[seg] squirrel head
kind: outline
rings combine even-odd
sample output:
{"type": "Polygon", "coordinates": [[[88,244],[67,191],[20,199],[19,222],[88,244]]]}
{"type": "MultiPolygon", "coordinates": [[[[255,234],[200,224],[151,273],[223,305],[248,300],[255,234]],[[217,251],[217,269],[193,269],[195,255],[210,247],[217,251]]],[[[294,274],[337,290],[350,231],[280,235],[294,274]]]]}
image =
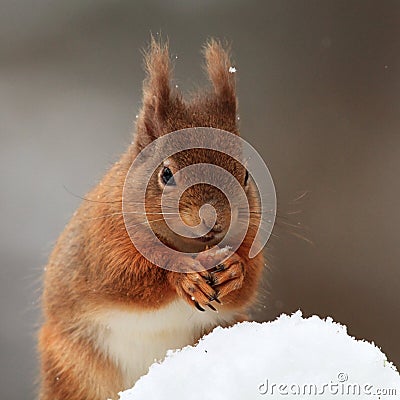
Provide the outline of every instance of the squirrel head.
{"type": "MultiPolygon", "coordinates": [[[[180,185],[185,184],[177,172],[193,164],[212,165],[223,168],[242,186],[250,198],[248,203],[251,208],[255,198],[246,168],[232,157],[222,152],[193,146],[193,148],[178,152],[162,162],[150,178],[146,174],[146,165],[136,172],[135,180],[148,179],[146,194],[146,214],[154,233],[165,243],[181,251],[200,251],[208,246],[215,245],[224,237],[231,223],[238,219],[238,210],[232,210],[225,194],[215,186],[203,182],[191,186],[178,195],[180,185]],[[173,195],[179,196],[179,215],[162,213],[161,200],[163,193],[172,201],[173,195]],[[189,227],[198,229],[201,236],[192,238],[179,235],[171,228],[179,218],[189,227]],[[202,231],[208,232],[203,235],[202,231]]],[[[136,155],[158,138],[171,132],[187,128],[200,127],[208,127],[220,129],[238,135],[237,116],[237,101],[235,87],[235,71],[231,63],[229,50],[213,38],[204,45],[206,71],[213,88],[196,93],[190,100],[185,100],[179,90],[171,85],[171,63],[167,45],[152,38],[150,47],[145,56],[145,66],[147,74],[143,87],[143,101],[142,108],[137,119],[135,139],[133,143],[133,150],[136,155]]],[[[135,197],[134,184],[129,195],[135,197]]],[[[238,153],[242,149],[232,149],[238,153]]]]}

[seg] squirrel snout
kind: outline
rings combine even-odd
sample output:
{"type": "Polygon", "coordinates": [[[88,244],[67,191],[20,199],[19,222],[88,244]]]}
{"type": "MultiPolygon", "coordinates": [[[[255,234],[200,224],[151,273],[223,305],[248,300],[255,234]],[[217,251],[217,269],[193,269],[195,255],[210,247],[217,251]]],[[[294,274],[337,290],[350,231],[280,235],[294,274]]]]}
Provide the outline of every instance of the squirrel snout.
{"type": "Polygon", "coordinates": [[[227,229],[225,222],[225,216],[221,209],[219,213],[211,204],[205,204],[200,207],[199,211],[200,223],[201,227],[207,231],[209,231],[208,234],[209,235],[213,234],[213,236],[222,232],[227,229]]]}
{"type": "Polygon", "coordinates": [[[229,227],[225,222],[226,218],[223,212],[217,213],[214,207],[210,204],[205,204],[199,209],[200,225],[200,229],[205,231],[202,237],[205,240],[210,240],[221,236],[221,233],[225,234],[229,227]]]}
{"type": "Polygon", "coordinates": [[[217,213],[214,207],[210,204],[205,203],[207,204],[202,205],[199,210],[199,215],[201,222],[202,225],[208,230],[212,229],[216,225],[217,221],[217,213]]]}
{"type": "Polygon", "coordinates": [[[225,234],[229,227],[228,221],[231,219],[226,215],[226,210],[214,207],[213,205],[207,203],[198,208],[198,213],[194,210],[182,214],[182,218],[194,235],[194,238],[201,241],[207,241],[219,238],[225,234]]]}

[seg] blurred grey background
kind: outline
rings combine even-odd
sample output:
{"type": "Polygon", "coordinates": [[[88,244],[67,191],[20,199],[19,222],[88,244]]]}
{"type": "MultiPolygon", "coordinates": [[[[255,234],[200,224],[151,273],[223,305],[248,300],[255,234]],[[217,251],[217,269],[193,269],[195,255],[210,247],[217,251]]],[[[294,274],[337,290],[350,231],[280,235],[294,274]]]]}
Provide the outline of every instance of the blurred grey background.
{"type": "Polygon", "coordinates": [[[0,141],[1,198],[0,339],[0,390],[2,400],[34,399],[34,383],[37,373],[35,337],[39,316],[38,301],[42,269],[54,242],[80,201],[68,191],[82,196],[100,177],[130,142],[134,119],[140,105],[141,83],[143,78],[141,50],[148,43],[150,32],[160,32],[169,37],[175,64],[176,83],[187,92],[206,81],[201,68],[200,48],[208,37],[214,36],[232,41],[237,70],[242,135],[259,150],[269,167],[277,187],[280,219],[266,250],[272,266],[263,289],[263,302],[254,312],[258,320],[272,319],[281,313],[302,309],[305,315],[330,316],[347,325],[350,334],[376,342],[394,363],[400,366],[399,322],[400,198],[400,1],[237,1],[176,1],[2,0],[0,4],[0,141]]]}

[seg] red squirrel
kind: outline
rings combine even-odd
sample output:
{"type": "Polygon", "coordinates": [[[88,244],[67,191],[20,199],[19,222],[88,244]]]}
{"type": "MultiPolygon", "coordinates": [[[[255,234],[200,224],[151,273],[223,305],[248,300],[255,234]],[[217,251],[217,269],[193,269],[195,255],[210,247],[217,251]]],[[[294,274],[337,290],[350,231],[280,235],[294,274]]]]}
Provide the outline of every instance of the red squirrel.
{"type": "MultiPolygon", "coordinates": [[[[131,387],[155,360],[161,360],[168,350],[195,344],[203,335],[219,325],[228,326],[247,319],[246,311],[255,302],[264,262],[262,253],[250,259],[248,254],[259,223],[259,202],[253,182],[249,178],[245,167],[222,153],[195,148],[188,150],[182,155],[172,156],[167,165],[160,165],[159,171],[151,178],[146,198],[150,204],[148,217],[154,221],[152,228],[168,243],[177,249],[190,247],[190,243],[181,243],[179,237],[170,237],[161,216],[160,199],[167,175],[169,180],[176,171],[190,164],[205,163],[218,165],[231,172],[246,191],[250,212],[250,222],[244,239],[234,254],[219,264],[218,239],[228,230],[229,208],[223,195],[211,187],[201,186],[189,188],[181,199],[187,223],[197,224],[199,207],[212,197],[217,213],[215,226],[207,238],[190,239],[194,249],[216,248],[212,262],[218,264],[217,268],[205,269],[210,260],[203,257],[201,250],[197,257],[165,255],[165,261],[173,270],[165,269],[153,264],[138,252],[130,239],[124,224],[122,201],[123,186],[130,166],[142,149],[162,135],[185,128],[196,127],[213,127],[239,135],[235,83],[235,75],[232,71],[229,50],[216,40],[210,40],[204,47],[207,74],[212,84],[211,89],[202,91],[186,100],[171,82],[171,64],[167,44],[153,39],[145,57],[146,77],[143,87],[143,104],[136,123],[136,131],[133,142],[95,188],[90,191],[60,236],[50,256],[45,272],[42,302],[43,324],[40,330],[38,346],[41,364],[40,400],[95,400],[118,399],[118,392],[131,387]],[[179,272],[179,266],[190,267],[194,272],[179,272]]],[[[134,227],[140,235],[141,224],[134,227]]]]}

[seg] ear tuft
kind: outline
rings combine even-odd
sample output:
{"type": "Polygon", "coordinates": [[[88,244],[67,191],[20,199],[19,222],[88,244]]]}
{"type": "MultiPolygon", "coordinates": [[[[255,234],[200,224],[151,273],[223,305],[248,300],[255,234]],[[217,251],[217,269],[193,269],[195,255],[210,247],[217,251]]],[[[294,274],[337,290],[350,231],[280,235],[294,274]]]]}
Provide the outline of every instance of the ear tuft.
{"type": "Polygon", "coordinates": [[[144,83],[143,94],[143,100],[144,106],[149,106],[154,107],[154,111],[161,117],[163,117],[166,111],[170,98],[170,88],[171,68],[168,47],[168,42],[162,43],[161,39],[158,41],[152,36],[149,50],[145,54],[145,67],[147,74],[147,78],[144,83]]]}
{"type": "Polygon", "coordinates": [[[169,103],[171,88],[170,90],[171,68],[168,50],[168,42],[162,43],[161,38],[158,42],[152,35],[151,40],[150,49],[145,54],[145,67],[147,74],[147,78],[144,83],[143,92],[143,101],[144,105],[149,105],[154,107],[154,111],[162,117],[165,113],[165,108],[169,103]]]}
{"type": "Polygon", "coordinates": [[[213,85],[216,96],[221,101],[231,106],[236,112],[236,107],[235,74],[236,70],[232,65],[230,57],[230,50],[229,46],[223,46],[220,41],[211,38],[206,44],[204,48],[204,53],[206,61],[206,68],[209,78],[213,85]]]}
{"type": "Polygon", "coordinates": [[[171,73],[171,66],[168,49],[168,42],[164,42],[160,39],[156,39],[151,35],[151,42],[149,48],[144,54],[144,63],[146,74],[147,75],[143,85],[143,103],[141,112],[139,116],[138,125],[140,131],[147,136],[150,141],[154,139],[161,134],[160,130],[167,116],[171,103],[171,89],[170,85],[171,73]]]}

